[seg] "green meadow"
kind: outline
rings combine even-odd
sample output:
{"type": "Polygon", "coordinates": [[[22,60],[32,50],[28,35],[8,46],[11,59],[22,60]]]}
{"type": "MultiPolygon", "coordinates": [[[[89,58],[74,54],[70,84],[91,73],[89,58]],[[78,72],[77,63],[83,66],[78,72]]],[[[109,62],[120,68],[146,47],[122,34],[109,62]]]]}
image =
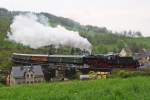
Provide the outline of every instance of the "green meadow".
{"type": "Polygon", "coordinates": [[[121,78],[108,79],[102,80],[93,80],[81,81],[77,80],[73,81],[57,82],[49,83],[33,84],[29,85],[19,85],[11,87],[1,86],[0,89],[0,100],[150,100],[150,77],[142,76],[139,77],[121,78]]]}

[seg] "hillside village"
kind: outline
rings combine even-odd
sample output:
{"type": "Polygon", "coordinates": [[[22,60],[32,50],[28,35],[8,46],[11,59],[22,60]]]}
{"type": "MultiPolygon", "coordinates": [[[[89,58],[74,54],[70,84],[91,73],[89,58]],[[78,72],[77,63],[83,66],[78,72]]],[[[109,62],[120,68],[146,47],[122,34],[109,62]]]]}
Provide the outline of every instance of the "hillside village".
{"type": "Polygon", "coordinates": [[[0,100],[150,100],[150,32],[149,28],[150,24],[150,0],[42,0],[0,0],[0,100]]]}
{"type": "MultiPolygon", "coordinates": [[[[113,54],[117,54],[121,57],[133,57],[133,58],[138,60],[140,63],[142,67],[149,67],[149,58],[150,56],[149,51],[150,47],[149,42],[149,37],[144,37],[143,38],[142,33],[129,30],[130,31],[125,31],[118,33],[117,31],[116,33],[111,31],[104,27],[100,27],[88,25],[82,25],[79,23],[67,18],[59,17],[47,13],[41,12],[43,13],[34,13],[38,16],[43,15],[47,17],[49,22],[50,27],[55,27],[58,25],[60,25],[66,28],[67,30],[79,32],[80,35],[88,39],[92,45],[92,54],[106,54],[108,53],[113,54]]],[[[17,84],[25,83],[29,83],[40,82],[44,80],[43,75],[42,68],[41,70],[40,66],[36,68],[32,67],[33,66],[23,68],[23,70],[16,68],[10,59],[12,55],[12,53],[16,52],[23,53],[44,54],[48,54],[49,50],[49,47],[47,46],[36,49],[31,48],[15,42],[13,41],[8,40],[8,32],[11,32],[10,25],[12,24],[13,20],[13,19],[16,15],[29,13],[30,12],[10,11],[6,10],[8,9],[1,8],[0,11],[0,51],[1,49],[0,56],[0,66],[1,82],[9,84],[15,84],[15,81],[18,81],[16,80],[12,78],[18,78],[18,76],[21,80],[17,82],[19,83],[17,84]],[[36,75],[36,71],[40,71],[41,75],[36,75]],[[6,80],[6,76],[9,75],[7,78],[7,83],[6,80]],[[29,78],[29,80],[27,76],[31,77],[29,78]],[[27,75],[24,73],[28,73],[27,75]]],[[[72,49],[74,48],[60,46],[60,48],[59,49],[53,48],[54,49],[52,54],[65,54],[63,55],[72,54],[82,54],[80,50],[77,48],[72,49]]]]}

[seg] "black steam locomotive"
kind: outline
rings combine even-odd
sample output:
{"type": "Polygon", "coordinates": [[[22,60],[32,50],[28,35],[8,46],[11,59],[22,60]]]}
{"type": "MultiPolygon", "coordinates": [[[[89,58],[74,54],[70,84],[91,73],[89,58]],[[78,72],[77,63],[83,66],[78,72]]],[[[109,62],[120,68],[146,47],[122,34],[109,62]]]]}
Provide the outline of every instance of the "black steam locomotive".
{"type": "Polygon", "coordinates": [[[137,69],[139,66],[139,62],[136,60],[132,58],[134,57],[121,57],[117,55],[95,55],[91,56],[92,55],[84,57],[84,62],[89,65],[90,65],[90,68],[97,69],[107,69],[111,70],[116,69],[130,69],[128,70],[137,69]]]}
{"type": "Polygon", "coordinates": [[[135,60],[131,57],[121,57],[117,55],[48,55],[30,54],[25,54],[13,53],[12,58],[11,58],[14,63],[25,65],[28,65],[49,64],[70,65],[76,65],[81,67],[79,68],[85,67],[86,64],[89,69],[97,70],[104,69],[135,69],[139,67],[139,64],[137,60],[135,60]]]}

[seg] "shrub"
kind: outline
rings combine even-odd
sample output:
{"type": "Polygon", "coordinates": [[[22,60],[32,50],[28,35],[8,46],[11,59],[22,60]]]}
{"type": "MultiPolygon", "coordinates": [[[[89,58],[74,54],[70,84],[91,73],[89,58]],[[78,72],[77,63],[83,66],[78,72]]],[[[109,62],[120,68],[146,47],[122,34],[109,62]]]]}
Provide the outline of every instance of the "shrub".
{"type": "Polygon", "coordinates": [[[142,76],[150,76],[150,69],[144,69],[140,70],[133,71],[123,70],[113,70],[111,73],[110,78],[120,77],[123,78],[131,77],[142,76]]]}
{"type": "Polygon", "coordinates": [[[129,71],[125,70],[113,70],[111,73],[110,77],[117,77],[126,78],[130,76],[131,76],[129,71]]]}
{"type": "Polygon", "coordinates": [[[3,84],[5,84],[5,80],[6,82],[5,78],[6,80],[5,76],[0,74],[0,85],[3,84]]]}

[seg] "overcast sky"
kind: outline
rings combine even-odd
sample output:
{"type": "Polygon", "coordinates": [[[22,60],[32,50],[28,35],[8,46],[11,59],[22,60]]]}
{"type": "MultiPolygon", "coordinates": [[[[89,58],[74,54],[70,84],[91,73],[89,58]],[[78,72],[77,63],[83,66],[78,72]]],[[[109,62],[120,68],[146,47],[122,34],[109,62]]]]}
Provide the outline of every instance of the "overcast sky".
{"type": "Polygon", "coordinates": [[[57,16],[61,16],[65,17],[70,18],[81,23],[82,24],[89,24],[98,26],[102,27],[104,26],[115,31],[120,31],[127,30],[132,29],[130,30],[140,31],[146,36],[150,36],[150,0],[0,0],[0,7],[2,7],[6,8],[10,10],[29,11],[42,12],[40,11],[46,12],[57,15],[57,16]]]}

